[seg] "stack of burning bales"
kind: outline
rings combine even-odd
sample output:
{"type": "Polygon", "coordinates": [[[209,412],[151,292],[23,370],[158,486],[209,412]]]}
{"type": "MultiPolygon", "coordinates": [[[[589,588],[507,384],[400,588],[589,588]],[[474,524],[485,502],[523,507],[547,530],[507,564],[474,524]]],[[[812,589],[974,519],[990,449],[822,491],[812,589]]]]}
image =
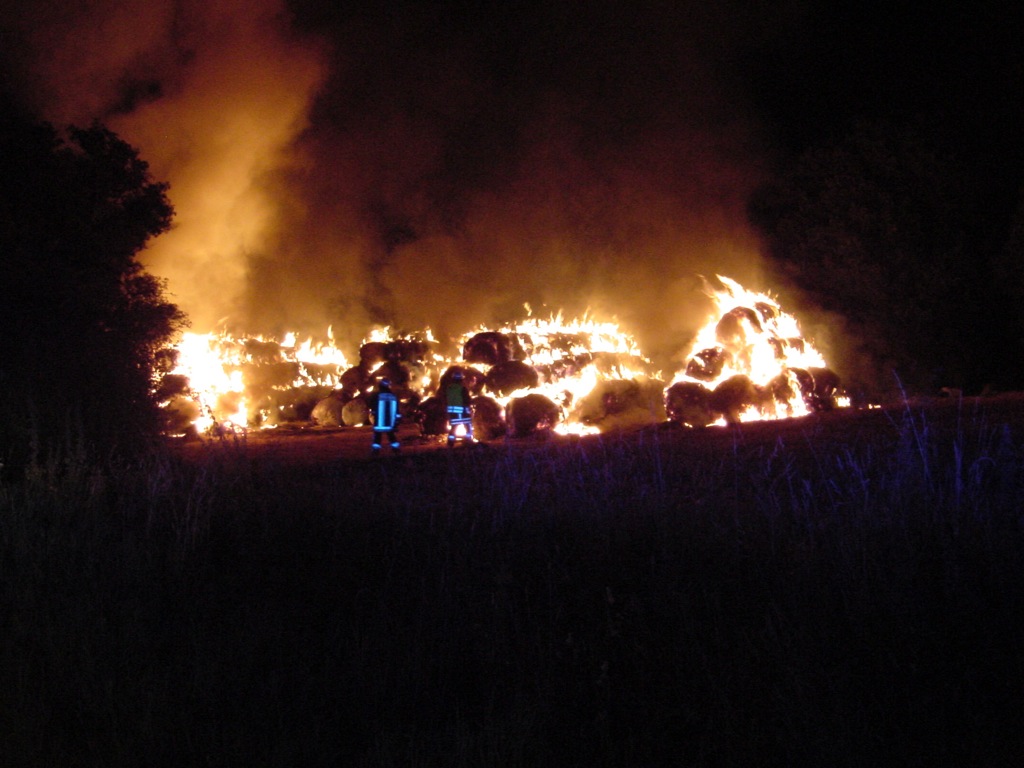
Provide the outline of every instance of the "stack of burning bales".
{"type": "Polygon", "coordinates": [[[323,426],[362,426],[370,423],[368,400],[369,394],[378,388],[381,380],[387,379],[392,389],[403,404],[403,411],[414,411],[419,407],[423,385],[430,381],[430,364],[436,343],[426,339],[415,337],[365,343],[360,347],[358,364],[348,368],[341,374],[339,385],[331,394],[317,402],[311,413],[311,421],[323,426]]]}
{"type": "Polygon", "coordinates": [[[392,338],[386,329],[361,346],[354,366],[333,346],[306,354],[292,343],[195,335],[177,351],[191,362],[176,369],[167,381],[188,381],[168,395],[168,412],[179,421],[201,427],[194,411],[201,408],[209,423],[255,427],[308,422],[323,426],[361,426],[370,424],[368,400],[384,378],[399,397],[405,422],[418,424],[424,435],[441,435],[448,429],[444,392],[458,371],[472,399],[475,436],[487,440],[503,436],[522,437],[545,432],[607,432],[671,421],[689,427],[764,419],[776,419],[829,410],[842,404],[839,377],[827,367],[821,354],[802,338],[797,323],[768,295],[748,292],[733,281],[719,277],[726,289],[709,293],[717,308],[685,355],[686,366],[668,383],[638,351],[632,339],[610,323],[532,319],[497,330],[481,328],[460,338],[458,355],[445,357],[430,333],[392,338]]]}
{"type": "Polygon", "coordinates": [[[624,353],[587,351],[587,337],[581,333],[546,333],[542,341],[536,341],[530,334],[510,331],[480,331],[469,336],[463,343],[459,362],[447,362],[437,355],[432,341],[404,340],[365,343],[360,350],[360,363],[341,374],[341,386],[315,405],[310,418],[323,426],[357,426],[369,423],[367,398],[385,377],[399,396],[405,420],[417,423],[424,435],[439,435],[447,432],[447,413],[444,393],[457,371],[472,398],[474,435],[485,440],[504,436],[523,437],[575,423],[602,429],[620,428],[627,423],[653,423],[666,420],[663,399],[664,382],[655,378],[623,379],[622,373],[650,365],[642,357],[624,353]]]}
{"type": "Polygon", "coordinates": [[[821,357],[798,335],[785,336],[780,333],[781,320],[786,319],[776,304],[766,301],[756,301],[752,307],[740,306],[727,310],[715,326],[713,343],[694,352],[682,373],[665,392],[666,412],[670,420],[692,427],[701,427],[723,421],[728,424],[736,424],[746,417],[759,418],[782,418],[835,408],[840,394],[838,376],[823,364],[821,357]]]}

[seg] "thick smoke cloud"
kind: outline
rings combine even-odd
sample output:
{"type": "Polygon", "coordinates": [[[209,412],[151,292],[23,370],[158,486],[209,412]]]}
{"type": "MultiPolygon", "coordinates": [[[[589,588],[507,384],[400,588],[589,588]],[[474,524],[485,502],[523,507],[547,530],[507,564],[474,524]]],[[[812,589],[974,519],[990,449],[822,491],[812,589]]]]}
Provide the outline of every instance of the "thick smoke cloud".
{"type": "Polygon", "coordinates": [[[412,330],[430,326],[439,338],[521,315],[526,302],[540,315],[556,309],[619,319],[655,358],[676,352],[706,316],[698,275],[722,273],[764,289],[756,243],[744,220],[745,196],[758,180],[763,149],[734,78],[733,60],[751,47],[750,30],[768,26],[750,16],[741,28],[728,9],[611,3],[526,5],[487,12],[449,4],[364,4],[356,11],[328,3],[220,0],[136,4],[102,1],[25,7],[3,22],[5,37],[17,41],[5,57],[11,85],[45,117],[58,123],[102,120],[141,150],[157,178],[170,181],[177,225],[143,256],[201,332],[222,325],[234,331],[323,333],[329,323],[340,341],[355,345],[373,323],[412,330]]]}

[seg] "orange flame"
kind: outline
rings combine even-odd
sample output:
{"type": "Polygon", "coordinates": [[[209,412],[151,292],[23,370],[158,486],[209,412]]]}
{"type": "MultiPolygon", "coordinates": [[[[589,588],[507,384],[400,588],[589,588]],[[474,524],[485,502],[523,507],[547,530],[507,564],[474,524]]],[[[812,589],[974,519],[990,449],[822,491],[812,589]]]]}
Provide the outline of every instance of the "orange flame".
{"type": "MultiPolygon", "coordinates": [[[[566,320],[560,311],[545,319],[534,316],[526,304],[527,319],[505,325],[495,332],[516,341],[516,359],[537,371],[537,385],[499,394],[487,392],[504,410],[515,399],[531,394],[542,395],[556,405],[562,416],[554,430],[563,434],[587,434],[625,425],[664,422],[666,391],[682,382],[714,394],[742,380],[752,396],[739,404],[737,414],[718,418],[715,423],[799,416],[812,410],[805,393],[810,372],[828,370],[823,357],[801,334],[798,323],[769,294],[749,291],[729,278],[718,276],[723,289],[708,289],[715,308],[692,342],[687,365],[674,374],[668,386],[641,351],[635,339],[614,322],[585,317],[566,320]]],[[[287,392],[302,391],[311,402],[342,389],[343,374],[350,368],[349,357],[334,344],[333,329],[328,328],[326,342],[309,338],[300,343],[292,332],[279,339],[257,336],[234,339],[226,334],[186,334],[177,347],[179,362],[173,373],[187,377],[191,394],[202,412],[194,423],[195,429],[270,427],[289,421],[287,392]]],[[[467,364],[461,357],[446,357],[436,351],[436,342],[429,328],[415,337],[426,344],[425,359],[410,368],[408,389],[421,398],[435,391],[443,373],[452,366],[467,364]]],[[[404,340],[387,326],[369,330],[362,345],[404,340]]],[[[461,351],[476,334],[493,332],[482,326],[455,339],[461,351]]],[[[367,382],[384,363],[375,363],[367,382]]]]}

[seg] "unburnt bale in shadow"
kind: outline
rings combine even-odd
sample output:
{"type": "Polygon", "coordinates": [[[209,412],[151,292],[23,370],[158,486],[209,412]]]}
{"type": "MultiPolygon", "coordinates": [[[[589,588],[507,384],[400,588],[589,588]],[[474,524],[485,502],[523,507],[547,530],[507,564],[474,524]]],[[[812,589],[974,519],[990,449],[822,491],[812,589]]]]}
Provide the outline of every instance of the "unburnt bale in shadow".
{"type": "Polygon", "coordinates": [[[370,415],[368,402],[364,396],[360,395],[350,400],[343,406],[342,413],[342,421],[344,426],[360,426],[370,424],[370,415]]]}
{"type": "Polygon", "coordinates": [[[332,392],[314,405],[310,415],[310,420],[318,426],[335,427],[344,426],[343,412],[345,405],[348,400],[343,391],[339,389],[332,392]]]}

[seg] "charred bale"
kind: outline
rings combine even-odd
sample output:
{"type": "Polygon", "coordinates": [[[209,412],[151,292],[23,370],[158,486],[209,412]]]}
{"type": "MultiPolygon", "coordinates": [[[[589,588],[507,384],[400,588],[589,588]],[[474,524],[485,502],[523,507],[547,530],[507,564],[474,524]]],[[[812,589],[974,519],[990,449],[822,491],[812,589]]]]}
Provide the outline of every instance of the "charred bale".
{"type": "Polygon", "coordinates": [[[351,398],[367,390],[373,386],[368,369],[360,365],[351,367],[345,370],[342,374],[340,380],[340,388],[347,398],[351,398]]]}
{"type": "Polygon", "coordinates": [[[360,362],[360,366],[367,370],[371,370],[383,362],[387,359],[387,348],[385,342],[369,342],[362,345],[359,351],[360,362]]]}
{"type": "Polygon", "coordinates": [[[798,368],[789,369],[797,381],[801,396],[809,409],[813,411],[824,411],[833,409],[836,405],[835,397],[840,383],[839,377],[831,369],[816,367],[806,369],[798,368]]]}
{"type": "Polygon", "coordinates": [[[654,424],[664,421],[666,416],[663,394],[664,382],[651,379],[612,379],[600,381],[588,395],[581,399],[577,411],[579,420],[586,425],[598,427],[602,432],[607,432],[654,424]]]}
{"type": "Polygon", "coordinates": [[[396,360],[387,360],[372,372],[369,377],[369,382],[372,387],[377,387],[382,379],[387,379],[390,383],[392,390],[401,397],[408,388],[411,377],[409,368],[401,362],[396,360]]]}
{"type": "Polygon", "coordinates": [[[513,359],[513,346],[508,336],[499,332],[488,331],[475,334],[463,345],[463,360],[468,363],[489,366],[495,366],[513,359]]]}
{"type": "Polygon", "coordinates": [[[836,398],[841,383],[838,375],[830,369],[822,367],[813,367],[808,369],[808,373],[813,377],[813,386],[808,404],[811,409],[817,411],[826,411],[834,409],[837,405],[836,398]]]}
{"type": "Polygon", "coordinates": [[[672,385],[665,391],[665,406],[668,419],[687,426],[696,427],[704,427],[714,422],[715,417],[712,413],[710,404],[711,390],[697,382],[682,381],[672,385]]]}
{"type": "Polygon", "coordinates": [[[401,338],[385,343],[385,357],[389,360],[399,361],[411,365],[417,364],[423,361],[430,351],[430,344],[422,339],[414,338],[401,338]]]}
{"type": "Polygon", "coordinates": [[[526,437],[539,432],[547,432],[557,425],[560,420],[560,412],[558,406],[551,400],[545,396],[537,393],[532,393],[521,397],[512,399],[507,407],[506,412],[509,434],[513,437],[526,437]]]}
{"type": "Polygon", "coordinates": [[[709,405],[713,414],[723,417],[727,424],[738,424],[742,413],[752,406],[757,406],[759,401],[757,389],[749,377],[743,374],[737,374],[727,379],[721,383],[713,390],[709,399],[709,405]]]}
{"type": "Polygon", "coordinates": [[[506,334],[510,344],[511,352],[511,359],[516,360],[526,360],[531,356],[534,348],[532,339],[528,334],[520,333],[510,333],[506,334]]]}
{"type": "Polygon", "coordinates": [[[472,419],[474,435],[478,440],[490,440],[498,438],[506,434],[507,428],[504,409],[497,400],[487,396],[478,396],[471,400],[473,411],[472,419]]]}
{"type": "Polygon", "coordinates": [[[722,347],[712,347],[703,350],[695,354],[688,363],[684,374],[690,378],[709,382],[714,380],[720,376],[725,365],[731,359],[731,355],[722,347]]]}
{"type": "Polygon", "coordinates": [[[507,396],[518,390],[535,388],[539,382],[539,375],[533,367],[522,361],[509,360],[492,367],[485,378],[486,390],[499,396],[507,396]]]}

